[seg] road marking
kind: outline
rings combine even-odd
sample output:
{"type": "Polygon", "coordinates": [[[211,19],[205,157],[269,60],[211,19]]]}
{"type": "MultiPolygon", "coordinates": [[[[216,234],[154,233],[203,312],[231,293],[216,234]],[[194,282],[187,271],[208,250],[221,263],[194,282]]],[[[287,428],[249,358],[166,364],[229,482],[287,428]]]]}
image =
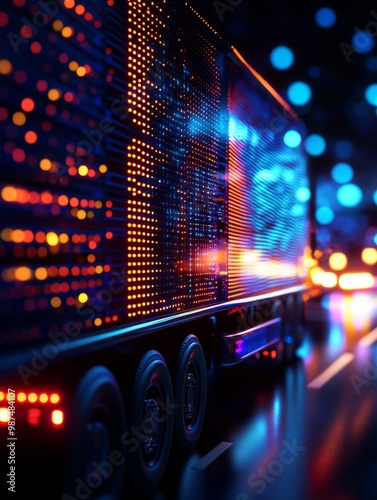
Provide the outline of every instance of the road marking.
{"type": "Polygon", "coordinates": [[[344,353],[336,360],[326,369],[318,376],[311,382],[308,385],[309,388],[315,388],[317,389],[322,387],[341,370],[354,359],[354,354],[350,353],[344,353]]]}
{"type": "Polygon", "coordinates": [[[361,345],[365,347],[369,346],[375,342],[376,340],[377,342],[377,327],[359,341],[359,345],[361,345]]]}
{"type": "Polygon", "coordinates": [[[192,468],[202,470],[206,468],[224,452],[231,446],[233,445],[233,443],[227,442],[222,442],[218,445],[203,457],[194,465],[193,464],[192,468]]]}

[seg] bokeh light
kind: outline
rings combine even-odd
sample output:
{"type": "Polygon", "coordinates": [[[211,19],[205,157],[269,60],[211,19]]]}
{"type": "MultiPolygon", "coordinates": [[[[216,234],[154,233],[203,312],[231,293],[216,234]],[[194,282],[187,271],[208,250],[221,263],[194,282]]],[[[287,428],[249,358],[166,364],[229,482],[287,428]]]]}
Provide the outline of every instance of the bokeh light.
{"type": "Polygon", "coordinates": [[[372,105],[373,106],[377,106],[377,84],[372,84],[368,86],[365,91],[365,97],[368,103],[372,105]]]}
{"type": "Polygon", "coordinates": [[[322,7],[316,12],[315,17],[316,22],[319,26],[323,28],[327,28],[331,27],[335,24],[336,20],[336,15],[335,11],[331,8],[327,7],[322,7]]]}
{"type": "Polygon", "coordinates": [[[324,138],[320,135],[318,134],[312,134],[307,137],[305,141],[305,151],[312,156],[318,156],[324,153],[324,152],[326,148],[326,142],[324,138]]]}
{"type": "Polygon", "coordinates": [[[340,187],[337,192],[337,198],[340,204],[346,207],[354,207],[360,204],[362,197],[362,191],[357,185],[349,183],[351,184],[346,184],[340,187]]]}
{"type": "Polygon", "coordinates": [[[300,133],[295,130],[290,130],[285,133],[284,138],[284,143],[289,147],[294,148],[299,146],[301,142],[302,139],[300,133]]]}
{"type": "Polygon", "coordinates": [[[329,224],[333,221],[334,217],[334,213],[332,209],[330,207],[326,206],[321,206],[323,207],[319,207],[316,211],[316,220],[321,224],[329,224]]]}
{"type": "Polygon", "coordinates": [[[352,37],[352,45],[356,52],[362,53],[366,53],[370,52],[373,48],[375,43],[374,40],[373,36],[366,31],[360,30],[358,30],[352,37]]]}
{"type": "Polygon", "coordinates": [[[270,55],[270,59],[271,63],[276,69],[283,70],[287,69],[291,67],[294,61],[294,55],[291,49],[285,46],[278,46],[273,49],[270,55]]]}
{"type": "Polygon", "coordinates": [[[354,174],[352,166],[347,163],[341,162],[334,165],[331,171],[331,175],[335,182],[340,183],[338,184],[346,183],[350,182],[352,179],[354,174]]]}
{"type": "Polygon", "coordinates": [[[307,104],[311,100],[312,92],[310,87],[306,82],[298,81],[293,83],[288,87],[287,94],[288,98],[291,103],[295,105],[300,106],[307,104]]]}

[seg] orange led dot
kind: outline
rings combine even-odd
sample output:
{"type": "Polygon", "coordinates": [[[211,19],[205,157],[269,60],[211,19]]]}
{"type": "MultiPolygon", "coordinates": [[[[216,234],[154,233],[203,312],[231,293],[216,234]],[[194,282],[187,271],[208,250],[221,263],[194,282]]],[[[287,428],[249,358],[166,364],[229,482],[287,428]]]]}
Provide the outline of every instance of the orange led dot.
{"type": "Polygon", "coordinates": [[[76,6],[75,10],[76,14],[81,15],[83,15],[85,12],[85,7],[82,5],[80,4],[76,6]]]}
{"type": "Polygon", "coordinates": [[[69,239],[69,238],[68,234],[64,233],[63,233],[59,235],[59,239],[60,243],[64,244],[68,243],[69,239]]]}
{"type": "Polygon", "coordinates": [[[5,59],[1,59],[0,62],[0,74],[6,75],[10,73],[12,70],[12,65],[10,61],[5,59]]]}
{"type": "Polygon", "coordinates": [[[101,173],[103,174],[107,172],[107,166],[103,164],[102,163],[99,167],[100,174],[101,173]]]}
{"type": "Polygon", "coordinates": [[[17,191],[14,187],[10,186],[6,186],[8,187],[4,187],[1,192],[1,195],[4,200],[4,201],[11,202],[15,201],[17,198],[17,191]]]}
{"type": "Polygon", "coordinates": [[[58,204],[61,206],[67,206],[69,202],[69,200],[67,196],[65,195],[60,195],[58,198],[58,204]]]}
{"type": "Polygon", "coordinates": [[[20,268],[15,269],[15,279],[19,281],[26,281],[31,279],[33,275],[32,270],[29,268],[24,266],[18,267],[20,268]]]}
{"type": "Polygon", "coordinates": [[[27,144],[32,144],[36,143],[36,142],[38,138],[37,134],[33,131],[28,131],[27,133],[26,131],[24,138],[25,136],[25,142],[29,143],[27,144]]]}
{"type": "Polygon", "coordinates": [[[60,400],[60,398],[58,394],[55,393],[50,396],[50,402],[54,404],[58,403],[60,400]]]}
{"type": "Polygon", "coordinates": [[[64,26],[62,21],[60,20],[55,20],[52,25],[52,26],[55,31],[61,31],[63,27],[64,26]]]}
{"type": "Polygon", "coordinates": [[[51,419],[53,424],[56,425],[60,425],[62,424],[64,419],[63,412],[60,410],[55,410],[52,412],[51,419]]]}
{"type": "Polygon", "coordinates": [[[78,169],[78,174],[81,176],[86,176],[88,173],[88,167],[85,165],[80,165],[78,169]]]}
{"type": "Polygon", "coordinates": [[[26,401],[27,397],[26,399],[26,394],[22,392],[21,392],[17,394],[17,399],[19,402],[23,402],[26,401]]]}
{"type": "Polygon", "coordinates": [[[39,164],[41,170],[45,171],[49,171],[51,169],[52,165],[51,161],[49,159],[45,158],[41,160],[39,164]]]}
{"type": "Polygon", "coordinates": [[[48,98],[52,101],[57,101],[61,96],[61,92],[57,89],[50,89],[48,92],[48,98]]]}
{"type": "Polygon", "coordinates": [[[38,398],[37,396],[38,395],[34,393],[30,393],[28,396],[28,401],[32,403],[36,402],[38,398]]]}
{"type": "Polygon", "coordinates": [[[74,32],[72,28],[68,26],[67,26],[62,29],[61,34],[64,38],[68,38],[72,36],[74,32]]]}
{"type": "Polygon", "coordinates": [[[87,294],[83,292],[84,293],[80,293],[78,297],[78,301],[81,303],[86,303],[88,300],[88,296],[87,294]]]}
{"type": "Polygon", "coordinates": [[[76,71],[77,76],[81,77],[85,76],[86,72],[86,70],[83,66],[79,66],[76,71]]]}
{"type": "Polygon", "coordinates": [[[20,112],[15,112],[12,117],[12,120],[15,125],[20,126],[24,125],[26,121],[26,116],[24,113],[20,112]]]}
{"type": "Polygon", "coordinates": [[[100,318],[96,318],[94,321],[95,326],[100,326],[102,324],[102,320],[100,318]]]}
{"type": "Polygon", "coordinates": [[[85,210],[80,209],[80,210],[77,211],[76,217],[80,220],[84,220],[86,218],[86,214],[87,215],[85,210]]]}
{"type": "Polygon", "coordinates": [[[75,61],[71,61],[68,66],[71,71],[76,71],[79,66],[79,64],[75,61]]]}
{"type": "Polygon", "coordinates": [[[50,301],[51,306],[55,308],[59,308],[61,306],[62,302],[60,298],[58,297],[52,297],[50,301]]]}
{"type": "Polygon", "coordinates": [[[36,279],[41,280],[45,280],[48,276],[48,272],[46,268],[40,267],[35,270],[35,275],[36,279]]]}
{"type": "Polygon", "coordinates": [[[46,241],[50,246],[54,246],[58,245],[59,241],[59,238],[57,234],[53,232],[49,232],[46,236],[46,241]]]}
{"type": "Polygon", "coordinates": [[[53,199],[52,194],[49,192],[43,192],[40,197],[42,203],[47,204],[48,204],[52,203],[53,199]]]}
{"type": "Polygon", "coordinates": [[[48,400],[48,395],[44,393],[40,395],[39,399],[41,403],[46,403],[48,400]]]}
{"type": "Polygon", "coordinates": [[[30,98],[24,98],[21,102],[21,109],[26,112],[32,112],[35,106],[34,101],[30,98]]]}
{"type": "Polygon", "coordinates": [[[0,401],[4,400],[5,399],[5,395],[1,390],[0,392],[0,401]]]}
{"type": "Polygon", "coordinates": [[[75,5],[75,0],[64,0],[64,6],[68,9],[72,9],[75,5]]]}
{"type": "Polygon", "coordinates": [[[24,233],[22,230],[18,229],[17,230],[13,230],[11,234],[11,240],[15,243],[22,243],[24,240],[24,233]]]}

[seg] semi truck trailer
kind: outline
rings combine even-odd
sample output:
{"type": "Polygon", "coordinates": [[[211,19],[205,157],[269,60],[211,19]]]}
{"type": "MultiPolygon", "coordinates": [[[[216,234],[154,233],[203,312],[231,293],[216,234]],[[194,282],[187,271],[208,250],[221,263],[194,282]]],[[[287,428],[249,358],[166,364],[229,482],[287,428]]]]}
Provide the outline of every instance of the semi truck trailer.
{"type": "Polygon", "coordinates": [[[148,495],[162,479],[172,448],[188,453],[198,444],[206,413],[208,371],[217,366],[226,368],[252,358],[266,358],[277,363],[291,360],[303,337],[308,289],[307,262],[310,255],[309,182],[304,147],[305,127],[294,111],[238,51],[218,33],[188,4],[171,0],[27,1],[9,1],[0,7],[3,46],[0,64],[1,175],[0,184],[0,317],[0,420],[2,455],[1,487],[5,493],[18,491],[25,486],[53,498],[120,498],[129,488],[148,495]],[[46,478],[55,478],[52,490],[46,488],[46,478]]]}

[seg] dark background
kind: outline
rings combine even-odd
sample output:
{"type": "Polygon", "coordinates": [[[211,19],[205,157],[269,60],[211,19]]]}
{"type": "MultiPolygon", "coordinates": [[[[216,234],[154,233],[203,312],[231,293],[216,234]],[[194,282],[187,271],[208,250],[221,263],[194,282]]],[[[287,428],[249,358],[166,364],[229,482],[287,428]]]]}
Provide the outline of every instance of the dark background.
{"type": "Polygon", "coordinates": [[[376,107],[366,101],[365,91],[369,84],[377,83],[377,3],[361,2],[294,2],[235,0],[208,0],[192,2],[196,9],[220,34],[239,50],[248,62],[287,100],[287,88],[294,81],[303,81],[311,87],[312,96],[308,104],[301,106],[291,105],[305,123],[308,135],[319,134],[326,140],[326,150],[318,156],[309,156],[309,165],[314,178],[312,191],[317,209],[324,205],[329,206],[334,213],[334,218],[330,223],[322,224],[317,220],[319,244],[323,246],[331,245],[349,247],[357,241],[362,246],[377,246],[377,165],[376,156],[377,146],[376,107]],[[342,207],[335,196],[339,187],[331,177],[331,169],[337,162],[346,162],[351,165],[354,171],[352,182],[362,189],[362,201],[353,207],[342,207]],[[292,66],[284,70],[275,69],[270,62],[271,51],[280,44],[289,47],[293,52],[295,60],[292,66]],[[323,28],[316,23],[316,12],[323,7],[329,7],[337,14],[334,26],[323,28]],[[359,45],[352,47],[353,37],[359,30],[364,31],[367,27],[371,36],[365,45],[361,45],[365,39],[357,38],[359,45]],[[347,141],[353,148],[351,156],[346,154],[339,141],[347,141]],[[364,48],[370,44],[370,51],[364,48]]]}

